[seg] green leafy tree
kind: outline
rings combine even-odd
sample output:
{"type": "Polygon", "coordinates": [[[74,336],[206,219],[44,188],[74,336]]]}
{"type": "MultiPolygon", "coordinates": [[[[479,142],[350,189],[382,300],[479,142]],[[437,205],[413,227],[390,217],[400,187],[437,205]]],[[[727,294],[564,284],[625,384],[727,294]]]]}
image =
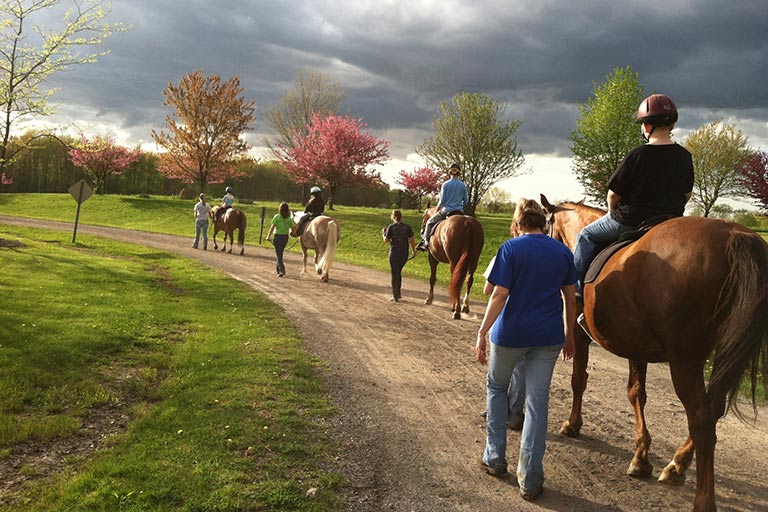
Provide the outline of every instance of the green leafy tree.
{"type": "Polygon", "coordinates": [[[451,102],[444,102],[440,105],[439,112],[433,122],[434,136],[416,147],[416,152],[432,166],[441,169],[447,169],[452,163],[459,162],[462,167],[462,178],[468,189],[469,202],[465,210],[469,214],[473,215],[481,199],[494,184],[501,180],[523,174],[524,157],[518,149],[516,133],[523,120],[506,120],[504,104],[484,94],[474,93],[462,93],[454,96],[451,102]]]}
{"type": "MultiPolygon", "coordinates": [[[[37,116],[46,116],[53,113],[48,101],[56,90],[45,87],[54,73],[67,70],[79,64],[92,62],[109,52],[93,49],[114,33],[126,30],[121,23],[111,24],[103,22],[111,11],[108,5],[101,1],[89,0],[76,0],[64,16],[61,28],[57,30],[34,22],[37,17],[56,7],[60,0],[1,0],[0,5],[0,118],[0,170],[4,170],[13,157],[25,147],[17,146],[12,150],[9,144],[12,128],[18,121],[37,116]]],[[[42,132],[37,138],[47,135],[42,132]]]]}
{"type": "Polygon", "coordinates": [[[630,67],[614,69],[606,78],[605,82],[595,85],[592,97],[588,99],[587,103],[579,106],[580,116],[575,130],[571,132],[569,139],[572,143],[571,150],[573,154],[573,170],[585,193],[596,202],[604,205],[608,191],[607,182],[626,154],[633,148],[644,142],[641,132],[636,122],[637,109],[644,97],[643,88],[638,79],[638,74],[631,71],[630,67]]]}
{"type": "Polygon", "coordinates": [[[719,198],[744,196],[747,192],[741,177],[741,170],[744,160],[749,155],[748,138],[732,124],[722,123],[719,119],[699,128],[690,134],[684,144],[693,157],[694,171],[694,186],[691,202],[701,208],[704,217],[708,217],[719,198]]]}

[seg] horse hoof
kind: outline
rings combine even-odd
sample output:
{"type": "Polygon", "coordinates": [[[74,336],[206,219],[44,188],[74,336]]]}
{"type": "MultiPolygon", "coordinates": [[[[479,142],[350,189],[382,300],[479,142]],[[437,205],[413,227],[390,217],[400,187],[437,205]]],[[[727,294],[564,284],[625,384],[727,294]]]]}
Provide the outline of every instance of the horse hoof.
{"type": "Polygon", "coordinates": [[[461,309],[461,312],[464,313],[469,313],[469,307],[468,305],[464,305],[461,309]]]}
{"type": "Polygon", "coordinates": [[[453,318],[454,320],[458,320],[461,319],[461,315],[460,312],[457,311],[453,313],[453,318]]]}
{"type": "Polygon", "coordinates": [[[433,300],[434,299],[429,298],[425,300],[424,304],[427,305],[431,305],[433,300]]]}
{"type": "Polygon", "coordinates": [[[659,482],[671,485],[680,486],[684,484],[686,480],[685,473],[681,474],[677,472],[674,464],[671,463],[665,467],[658,479],[659,482]]]}
{"type": "Polygon", "coordinates": [[[580,428],[574,427],[576,426],[571,425],[569,421],[565,421],[562,425],[560,430],[560,434],[569,437],[574,438],[579,437],[580,433],[580,428]]]}
{"type": "Polygon", "coordinates": [[[626,472],[627,475],[632,477],[639,478],[645,478],[651,476],[653,468],[651,464],[647,463],[637,463],[633,461],[630,464],[626,472]]]}
{"type": "Polygon", "coordinates": [[[321,277],[321,282],[327,283],[329,282],[329,278],[327,274],[321,277]]]}

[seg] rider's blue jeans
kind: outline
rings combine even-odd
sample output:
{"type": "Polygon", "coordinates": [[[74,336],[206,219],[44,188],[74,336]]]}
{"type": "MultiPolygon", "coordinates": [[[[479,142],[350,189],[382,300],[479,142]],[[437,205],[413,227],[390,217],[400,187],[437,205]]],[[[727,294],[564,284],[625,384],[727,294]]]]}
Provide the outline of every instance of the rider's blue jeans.
{"type": "Polygon", "coordinates": [[[607,214],[583,228],[578,237],[574,252],[574,261],[579,280],[577,284],[577,291],[581,292],[583,288],[583,283],[588,267],[597,254],[599,248],[617,240],[622,233],[636,229],[634,227],[621,224],[610,216],[610,214],[607,214]]]}

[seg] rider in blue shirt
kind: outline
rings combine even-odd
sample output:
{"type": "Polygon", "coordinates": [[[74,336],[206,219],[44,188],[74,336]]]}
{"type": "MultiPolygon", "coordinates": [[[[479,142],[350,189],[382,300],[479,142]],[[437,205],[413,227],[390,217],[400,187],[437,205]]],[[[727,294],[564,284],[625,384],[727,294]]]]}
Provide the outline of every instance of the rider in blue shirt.
{"type": "Polygon", "coordinates": [[[422,233],[422,239],[418,247],[419,251],[428,251],[429,239],[433,226],[447,217],[449,213],[456,211],[463,213],[465,207],[468,202],[468,195],[466,186],[458,177],[461,171],[459,164],[455,163],[450,166],[449,171],[451,178],[442,185],[437,206],[437,213],[429,218],[422,233]]]}

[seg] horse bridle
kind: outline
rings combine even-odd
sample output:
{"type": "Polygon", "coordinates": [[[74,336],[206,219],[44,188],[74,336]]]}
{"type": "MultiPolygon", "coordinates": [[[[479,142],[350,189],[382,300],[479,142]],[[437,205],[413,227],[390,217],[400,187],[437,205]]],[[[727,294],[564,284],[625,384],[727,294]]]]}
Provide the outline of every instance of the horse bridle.
{"type": "Polygon", "coordinates": [[[554,225],[554,218],[555,212],[548,212],[548,214],[546,217],[545,231],[549,237],[553,237],[554,225]]]}

